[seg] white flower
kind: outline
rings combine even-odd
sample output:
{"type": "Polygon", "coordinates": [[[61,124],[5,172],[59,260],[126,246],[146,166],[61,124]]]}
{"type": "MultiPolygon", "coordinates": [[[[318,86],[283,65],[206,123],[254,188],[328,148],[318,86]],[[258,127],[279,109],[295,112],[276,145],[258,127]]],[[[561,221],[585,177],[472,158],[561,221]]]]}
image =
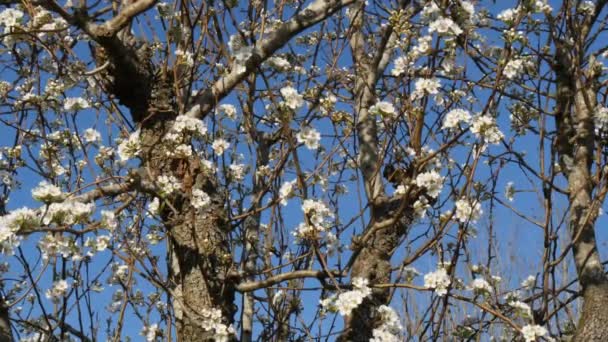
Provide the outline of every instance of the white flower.
{"type": "Polygon", "coordinates": [[[428,18],[438,13],[439,13],[440,9],[435,2],[436,1],[430,1],[423,7],[421,15],[426,18],[428,18]]]}
{"type": "Polygon", "coordinates": [[[392,103],[385,101],[379,101],[373,105],[369,108],[369,112],[373,114],[381,116],[394,117],[397,115],[395,108],[392,103]]]}
{"type": "Polygon", "coordinates": [[[174,51],[176,58],[176,64],[183,64],[190,67],[194,65],[194,61],[192,52],[178,48],[174,51]]]}
{"type": "Polygon", "coordinates": [[[534,10],[537,12],[542,12],[547,13],[552,11],[552,7],[548,4],[546,0],[537,0],[535,1],[534,10]]]}
{"type": "Polygon", "coordinates": [[[537,337],[541,337],[546,335],[548,333],[547,329],[541,326],[537,325],[527,325],[522,328],[522,334],[526,342],[533,342],[537,340],[537,337]]]}
{"type": "Polygon", "coordinates": [[[270,66],[280,71],[286,71],[292,68],[292,64],[286,59],[281,57],[275,56],[274,56],[267,59],[266,63],[270,66]]]}
{"type": "Polygon", "coordinates": [[[192,206],[197,209],[202,209],[206,207],[210,204],[211,200],[210,196],[202,190],[198,189],[194,189],[192,192],[192,206]]]}
{"type": "Polygon", "coordinates": [[[450,278],[447,272],[444,268],[440,268],[433,272],[427,273],[424,277],[424,286],[428,288],[434,289],[438,296],[443,296],[447,293],[447,289],[451,282],[450,278]]]}
{"type": "Polygon", "coordinates": [[[378,313],[380,317],[381,325],[376,328],[372,331],[373,337],[369,342],[398,342],[403,340],[400,336],[401,331],[403,330],[399,317],[395,311],[390,307],[385,305],[381,305],[378,309],[378,313]]]}
{"type": "Polygon", "coordinates": [[[475,278],[472,282],[470,286],[471,290],[472,290],[477,293],[481,294],[485,294],[492,293],[492,288],[488,282],[484,279],[480,278],[475,278]]]}
{"type": "Polygon", "coordinates": [[[435,78],[425,78],[423,79],[418,79],[415,83],[415,89],[412,95],[414,99],[420,98],[426,94],[432,94],[430,95],[438,94],[440,86],[441,85],[439,80],[435,78]]]}
{"type": "Polygon", "coordinates": [[[516,315],[517,315],[523,318],[532,318],[532,311],[529,305],[525,303],[518,300],[510,300],[512,301],[507,301],[508,305],[512,307],[515,311],[516,315]]]}
{"type": "Polygon", "coordinates": [[[598,131],[608,130],[608,107],[598,106],[594,112],[594,119],[596,127],[596,134],[598,134],[598,131]]]}
{"type": "Polygon", "coordinates": [[[221,138],[219,138],[215,140],[212,145],[212,148],[214,151],[218,156],[223,154],[225,150],[229,148],[230,145],[229,142],[221,138]]]}
{"type": "Polygon", "coordinates": [[[36,200],[47,203],[55,201],[59,201],[63,199],[64,195],[59,187],[56,186],[45,181],[41,181],[38,186],[31,191],[32,197],[36,200]]]}
{"type": "Polygon", "coordinates": [[[297,182],[297,179],[293,179],[295,180],[285,182],[282,184],[279,190],[279,194],[280,200],[282,205],[285,206],[287,205],[287,199],[291,197],[293,193],[293,189],[297,182]]]}
{"type": "Polygon", "coordinates": [[[534,287],[536,282],[536,277],[532,275],[530,275],[523,281],[522,281],[521,285],[522,287],[530,289],[534,287]]]}
{"type": "Polygon", "coordinates": [[[78,98],[66,98],[64,102],[64,110],[68,111],[84,109],[91,107],[88,101],[80,97],[76,97],[78,98]]]}
{"type": "Polygon", "coordinates": [[[231,164],[229,167],[230,175],[237,181],[241,181],[243,180],[247,170],[247,165],[243,164],[231,164]]]}
{"type": "Polygon", "coordinates": [[[436,32],[441,35],[453,35],[457,36],[463,33],[462,29],[455,23],[452,19],[443,17],[439,17],[429,25],[429,33],[436,32]]]}
{"type": "Polygon", "coordinates": [[[121,142],[118,146],[117,152],[119,153],[120,160],[124,162],[139,155],[141,151],[140,140],[140,131],[138,130],[132,133],[131,133],[129,137],[121,142]]]}
{"type": "Polygon", "coordinates": [[[97,143],[101,141],[101,134],[96,130],[92,128],[88,128],[84,131],[83,138],[87,143],[97,143]]]}
{"type": "Polygon", "coordinates": [[[285,101],[286,106],[292,109],[292,110],[296,110],[301,107],[304,103],[304,101],[302,95],[300,95],[296,89],[290,86],[288,86],[281,89],[280,92],[283,97],[285,101]]]}
{"type": "Polygon", "coordinates": [[[315,150],[319,148],[319,144],[321,137],[320,133],[315,129],[311,127],[302,127],[300,131],[296,136],[298,143],[304,143],[308,149],[315,150]]]}
{"type": "Polygon", "coordinates": [[[180,144],[171,150],[167,151],[167,155],[172,157],[181,158],[187,158],[191,156],[193,152],[192,151],[192,147],[188,144],[180,144]]]}
{"type": "Polygon", "coordinates": [[[497,15],[497,19],[498,19],[505,22],[513,21],[518,14],[519,12],[519,8],[514,8],[516,9],[506,9],[501,12],[497,15]]]}
{"type": "Polygon", "coordinates": [[[403,184],[399,184],[395,190],[394,193],[395,196],[402,196],[406,194],[408,188],[404,185],[403,184]]]}
{"type": "Polygon", "coordinates": [[[321,304],[325,310],[329,310],[334,312],[338,312],[344,316],[350,315],[351,312],[363,302],[363,300],[371,294],[371,289],[369,288],[367,279],[359,278],[353,278],[353,290],[343,292],[336,296],[335,295],[327,299],[321,300],[321,304]]]}
{"type": "Polygon", "coordinates": [[[442,125],[442,129],[452,129],[458,127],[459,123],[463,123],[468,124],[471,122],[471,116],[469,112],[463,109],[453,109],[446,114],[442,125]]]}
{"type": "Polygon", "coordinates": [[[218,107],[218,108],[220,112],[224,113],[224,115],[230,119],[233,119],[233,121],[236,117],[237,111],[235,106],[230,104],[223,104],[218,107]]]}
{"type": "Polygon", "coordinates": [[[61,297],[65,296],[69,287],[69,283],[68,285],[67,281],[62,279],[57,281],[53,282],[52,288],[47,290],[45,294],[46,298],[53,300],[55,302],[59,301],[61,297]]]}
{"type": "Polygon", "coordinates": [[[488,115],[479,116],[474,117],[470,130],[479,138],[484,140],[489,143],[494,144],[498,144],[504,137],[503,133],[498,129],[496,122],[494,118],[488,115]]]}
{"type": "Polygon", "coordinates": [[[404,56],[401,56],[395,59],[393,68],[391,71],[391,75],[395,76],[396,77],[401,75],[405,73],[410,63],[409,64],[408,58],[404,56]]]}
{"type": "Polygon", "coordinates": [[[430,44],[432,41],[432,37],[431,35],[428,35],[418,38],[418,45],[415,46],[412,50],[413,59],[414,58],[425,54],[430,50],[431,46],[430,44]]]}
{"type": "Polygon", "coordinates": [[[513,79],[519,76],[524,70],[524,65],[525,67],[524,60],[522,59],[512,59],[505,65],[504,70],[504,75],[509,79],[513,79]]]}
{"type": "Polygon", "coordinates": [[[426,212],[430,207],[430,205],[427,200],[426,197],[420,197],[419,199],[414,202],[413,207],[414,212],[416,216],[416,217],[421,219],[425,217],[426,216],[426,212]]]}
{"type": "Polygon", "coordinates": [[[172,133],[185,133],[192,134],[199,137],[205,136],[207,132],[207,128],[205,124],[202,120],[184,115],[177,116],[172,128],[172,133]]]}
{"type": "Polygon", "coordinates": [[[515,190],[513,182],[509,182],[506,184],[505,191],[505,199],[506,197],[508,201],[512,202],[514,199],[515,190]]]}
{"type": "Polygon", "coordinates": [[[21,11],[13,8],[7,8],[0,12],[0,24],[3,25],[8,28],[9,27],[18,26],[22,19],[24,15],[25,14],[21,11]]]}
{"type": "Polygon", "coordinates": [[[99,236],[96,238],[95,247],[96,251],[101,252],[105,250],[109,246],[110,238],[110,237],[106,235],[101,235],[103,236],[99,236]]]}
{"type": "Polygon", "coordinates": [[[440,193],[443,187],[443,183],[444,179],[437,171],[433,170],[431,171],[422,173],[417,175],[415,182],[418,187],[424,188],[427,190],[427,194],[433,198],[436,198],[440,193]]]}
{"type": "Polygon", "coordinates": [[[169,195],[176,191],[177,191],[181,188],[181,184],[177,179],[177,178],[172,175],[162,175],[157,178],[157,183],[160,190],[164,195],[169,195]]]}
{"type": "Polygon", "coordinates": [[[307,199],[303,201],[302,208],[303,212],[308,216],[312,224],[316,226],[321,226],[326,218],[330,218],[334,216],[323,202],[311,199],[307,199]]]}
{"type": "Polygon", "coordinates": [[[153,325],[145,326],[143,327],[141,333],[140,331],[140,335],[145,336],[147,342],[151,342],[156,341],[156,337],[161,334],[160,333],[160,329],[158,328],[158,324],[151,324],[153,325]]]}
{"type": "Polygon", "coordinates": [[[148,205],[148,211],[150,215],[159,215],[160,213],[160,203],[159,198],[155,197],[148,205]]]}
{"type": "Polygon", "coordinates": [[[456,209],[455,214],[455,218],[459,220],[462,224],[470,220],[473,222],[477,221],[483,212],[480,203],[476,201],[472,204],[467,198],[462,198],[455,202],[456,209]]]}
{"type": "Polygon", "coordinates": [[[460,4],[463,9],[469,16],[469,17],[473,17],[474,13],[475,15],[475,10],[474,6],[470,1],[462,0],[460,3],[460,4]]]}

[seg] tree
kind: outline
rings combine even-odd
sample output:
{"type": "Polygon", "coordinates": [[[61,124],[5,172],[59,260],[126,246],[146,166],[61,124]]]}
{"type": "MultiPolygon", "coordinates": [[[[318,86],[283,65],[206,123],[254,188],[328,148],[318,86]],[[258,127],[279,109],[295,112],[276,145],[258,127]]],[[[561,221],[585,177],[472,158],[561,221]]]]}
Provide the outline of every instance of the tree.
{"type": "Polygon", "coordinates": [[[249,341],[374,341],[478,339],[608,341],[608,281],[598,247],[604,242],[602,208],[608,189],[608,113],[606,87],[606,1],[524,0],[512,3],[464,0],[159,1],[149,0],[98,1],[0,0],[2,78],[1,82],[0,242],[4,260],[1,279],[0,334],[2,341],[108,340],[249,341]]]}

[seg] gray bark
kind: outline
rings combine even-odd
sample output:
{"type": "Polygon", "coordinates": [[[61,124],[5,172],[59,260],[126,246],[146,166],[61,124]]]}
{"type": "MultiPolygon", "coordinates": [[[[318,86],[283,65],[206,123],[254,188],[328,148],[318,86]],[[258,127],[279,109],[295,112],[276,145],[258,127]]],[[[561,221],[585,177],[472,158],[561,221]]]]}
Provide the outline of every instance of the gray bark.
{"type": "Polygon", "coordinates": [[[572,241],[573,256],[583,295],[583,306],[576,333],[573,341],[606,341],[608,337],[608,283],[597,247],[594,224],[597,217],[597,207],[592,206],[595,185],[591,173],[595,142],[593,112],[596,106],[596,93],[591,79],[585,83],[580,78],[583,74],[582,67],[578,66],[571,54],[561,47],[557,51],[558,63],[556,70],[558,85],[558,93],[556,124],[558,131],[558,137],[556,145],[561,167],[568,179],[570,208],[569,217],[569,230],[572,241]]]}

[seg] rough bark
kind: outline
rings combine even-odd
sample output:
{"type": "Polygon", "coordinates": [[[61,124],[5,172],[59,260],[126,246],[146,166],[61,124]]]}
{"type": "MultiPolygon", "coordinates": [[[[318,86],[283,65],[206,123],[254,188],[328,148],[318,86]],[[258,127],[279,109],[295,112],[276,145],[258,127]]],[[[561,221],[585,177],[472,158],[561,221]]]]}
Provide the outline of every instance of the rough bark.
{"type": "MultiPolygon", "coordinates": [[[[390,260],[402,237],[411,223],[411,217],[402,214],[401,218],[387,228],[377,229],[364,245],[355,260],[352,267],[351,276],[368,279],[370,284],[387,283],[391,282],[391,265],[390,260]]],[[[344,342],[348,341],[359,342],[369,341],[373,335],[373,329],[377,327],[379,323],[377,312],[377,308],[382,305],[386,305],[389,301],[389,288],[379,289],[372,289],[372,295],[364,300],[362,304],[357,307],[345,322],[346,330],[340,337],[339,341],[344,342]]],[[[400,200],[387,201],[381,201],[373,216],[383,218],[390,218],[401,214],[397,213],[401,204],[400,200]]],[[[407,208],[404,212],[411,213],[411,208],[407,208]]]]}
{"type": "Polygon", "coordinates": [[[558,85],[558,93],[556,124],[558,130],[557,147],[561,167],[568,179],[570,208],[569,217],[569,230],[572,241],[572,248],[576,269],[583,295],[583,306],[574,341],[608,341],[608,281],[598,252],[594,225],[597,215],[597,208],[593,207],[593,191],[595,186],[591,173],[595,142],[593,112],[596,106],[596,94],[591,79],[582,80],[582,67],[578,67],[570,53],[558,48],[556,69],[558,85]]]}

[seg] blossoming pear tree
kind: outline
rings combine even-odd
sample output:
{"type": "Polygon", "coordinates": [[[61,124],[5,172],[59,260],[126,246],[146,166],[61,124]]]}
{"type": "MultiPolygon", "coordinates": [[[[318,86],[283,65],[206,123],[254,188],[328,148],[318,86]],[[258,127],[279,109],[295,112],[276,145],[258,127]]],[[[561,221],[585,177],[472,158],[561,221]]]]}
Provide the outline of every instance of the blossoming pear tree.
{"type": "Polygon", "coordinates": [[[608,191],[607,0],[578,1],[394,0],[163,1],[151,0],[0,0],[0,341],[407,341],[499,340],[508,341],[608,341],[608,283],[601,246],[608,242],[602,208],[608,191]]]}

